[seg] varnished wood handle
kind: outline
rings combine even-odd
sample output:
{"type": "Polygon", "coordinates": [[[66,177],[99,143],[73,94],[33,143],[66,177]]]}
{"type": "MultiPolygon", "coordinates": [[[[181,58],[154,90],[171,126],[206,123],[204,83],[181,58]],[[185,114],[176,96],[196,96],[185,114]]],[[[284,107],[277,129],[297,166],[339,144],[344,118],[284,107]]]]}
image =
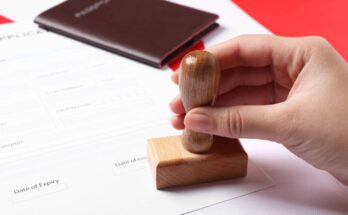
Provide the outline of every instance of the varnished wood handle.
{"type": "MultiPolygon", "coordinates": [[[[194,108],[204,106],[211,106],[214,102],[216,96],[218,92],[220,77],[220,67],[215,57],[211,53],[204,51],[193,51],[186,55],[181,62],[179,77],[179,85],[181,96],[186,112],[188,112],[194,108]]],[[[203,153],[208,151],[212,146],[213,139],[212,135],[194,132],[185,128],[183,134],[182,141],[184,148],[193,153],[203,153]]]]}

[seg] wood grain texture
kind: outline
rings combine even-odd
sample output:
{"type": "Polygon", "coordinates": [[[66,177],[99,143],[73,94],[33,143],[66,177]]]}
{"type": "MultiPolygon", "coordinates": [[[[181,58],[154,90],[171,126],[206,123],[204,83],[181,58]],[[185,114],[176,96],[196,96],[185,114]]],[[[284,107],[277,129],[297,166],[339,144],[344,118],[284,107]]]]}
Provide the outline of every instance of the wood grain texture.
{"type": "MultiPolygon", "coordinates": [[[[211,53],[204,51],[194,51],[187,54],[182,60],[179,75],[179,85],[181,96],[184,106],[186,112],[189,112],[193,108],[204,106],[211,106],[213,103],[218,92],[220,77],[220,68],[217,60],[211,53]]],[[[212,146],[212,136],[208,134],[197,133],[187,129],[183,130],[183,140],[182,140],[184,148],[191,152],[198,153],[204,153],[210,150],[212,146]]]]}
{"type": "Polygon", "coordinates": [[[148,140],[147,148],[151,170],[154,177],[157,189],[197,184],[214,181],[242,177],[247,174],[247,165],[248,157],[238,140],[219,137],[214,136],[213,141],[214,144],[209,153],[203,154],[198,154],[192,153],[184,149],[181,136],[170,136],[168,137],[156,138],[148,140]]]}

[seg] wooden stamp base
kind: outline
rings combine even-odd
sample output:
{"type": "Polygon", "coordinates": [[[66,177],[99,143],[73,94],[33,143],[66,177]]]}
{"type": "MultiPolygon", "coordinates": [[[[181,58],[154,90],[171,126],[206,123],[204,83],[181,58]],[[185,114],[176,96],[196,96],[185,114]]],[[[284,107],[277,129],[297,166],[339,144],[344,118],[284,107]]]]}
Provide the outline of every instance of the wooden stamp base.
{"type": "Polygon", "coordinates": [[[208,153],[200,154],[191,153],[183,148],[181,141],[181,136],[170,136],[168,137],[156,138],[148,140],[148,157],[150,165],[155,181],[157,189],[189,185],[234,178],[246,176],[247,172],[247,162],[248,158],[238,139],[231,139],[220,137],[214,137],[214,141],[212,149],[208,153]]]}

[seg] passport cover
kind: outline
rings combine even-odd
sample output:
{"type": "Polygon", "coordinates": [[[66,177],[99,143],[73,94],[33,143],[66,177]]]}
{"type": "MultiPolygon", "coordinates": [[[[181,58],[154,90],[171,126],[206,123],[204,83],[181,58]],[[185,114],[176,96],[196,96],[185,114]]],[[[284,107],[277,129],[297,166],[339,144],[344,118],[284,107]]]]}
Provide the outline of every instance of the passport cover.
{"type": "Polygon", "coordinates": [[[189,48],[197,42],[206,34],[218,26],[215,22],[218,18],[217,15],[162,0],[69,0],[46,11],[36,17],[34,22],[38,23],[40,27],[87,43],[144,63],[157,67],[163,66],[179,54],[189,48]]]}

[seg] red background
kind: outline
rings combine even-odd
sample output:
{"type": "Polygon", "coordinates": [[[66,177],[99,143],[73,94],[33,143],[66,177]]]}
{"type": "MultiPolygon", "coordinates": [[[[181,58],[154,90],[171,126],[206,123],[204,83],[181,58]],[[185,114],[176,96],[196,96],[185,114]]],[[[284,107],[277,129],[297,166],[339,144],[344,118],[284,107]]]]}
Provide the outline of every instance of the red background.
{"type": "Polygon", "coordinates": [[[325,37],[340,53],[348,62],[348,0],[259,0],[233,0],[233,2],[275,34],[287,36],[319,35],[325,37]]]}

